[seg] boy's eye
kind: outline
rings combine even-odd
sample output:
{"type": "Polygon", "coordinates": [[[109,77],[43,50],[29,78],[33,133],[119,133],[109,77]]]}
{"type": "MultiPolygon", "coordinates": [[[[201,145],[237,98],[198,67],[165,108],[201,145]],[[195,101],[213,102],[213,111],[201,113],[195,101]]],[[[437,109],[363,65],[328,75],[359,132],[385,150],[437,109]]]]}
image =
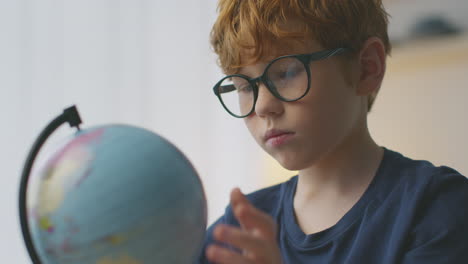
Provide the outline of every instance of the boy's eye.
{"type": "Polygon", "coordinates": [[[297,75],[297,71],[293,70],[287,70],[289,71],[284,71],[279,73],[278,76],[279,78],[284,79],[292,78],[297,75]]]}
{"type": "Polygon", "coordinates": [[[271,66],[268,72],[268,77],[273,81],[285,81],[290,80],[297,77],[304,69],[304,67],[298,60],[291,58],[286,58],[288,59],[283,59],[276,62],[271,66]]]}
{"type": "Polygon", "coordinates": [[[291,66],[283,70],[278,71],[272,75],[274,75],[273,79],[274,78],[283,79],[288,79],[296,77],[298,74],[302,72],[304,68],[302,67],[297,66],[296,67],[295,65],[291,67],[291,66]]]}

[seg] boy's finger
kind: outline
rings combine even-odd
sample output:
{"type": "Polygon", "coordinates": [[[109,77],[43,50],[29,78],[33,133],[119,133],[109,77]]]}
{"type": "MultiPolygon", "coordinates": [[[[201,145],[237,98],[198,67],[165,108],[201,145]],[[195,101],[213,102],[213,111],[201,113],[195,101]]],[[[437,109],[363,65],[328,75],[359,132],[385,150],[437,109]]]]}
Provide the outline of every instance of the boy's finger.
{"type": "Polygon", "coordinates": [[[271,239],[275,239],[276,229],[276,225],[271,217],[265,213],[254,207],[242,193],[237,188],[232,191],[231,196],[231,204],[233,212],[239,222],[244,229],[251,231],[256,231],[267,238],[271,239]]]}
{"type": "MultiPolygon", "coordinates": [[[[250,204],[250,202],[240,190],[239,188],[235,188],[231,191],[230,198],[230,202],[233,213],[235,213],[238,207],[242,204],[249,206],[250,204]]],[[[247,228],[242,224],[244,223],[239,222],[242,228],[247,228]]]]}
{"type": "Polygon", "coordinates": [[[230,198],[231,205],[233,209],[241,203],[246,203],[250,204],[250,203],[243,193],[241,192],[239,188],[235,188],[231,191],[230,198]]]}
{"type": "Polygon", "coordinates": [[[268,215],[257,209],[253,207],[247,207],[243,205],[239,205],[235,211],[234,214],[241,225],[248,231],[253,232],[253,234],[261,236],[265,238],[274,240],[276,236],[276,225],[273,219],[268,215]]]}
{"type": "Polygon", "coordinates": [[[265,241],[262,239],[255,236],[249,232],[245,230],[227,225],[219,224],[215,229],[213,233],[213,237],[218,241],[223,243],[228,244],[245,252],[265,252],[265,241]]]}
{"type": "Polygon", "coordinates": [[[228,264],[247,263],[245,264],[252,263],[243,256],[237,253],[230,250],[217,245],[211,244],[213,245],[208,246],[205,253],[208,259],[212,262],[220,264],[228,264]]]}

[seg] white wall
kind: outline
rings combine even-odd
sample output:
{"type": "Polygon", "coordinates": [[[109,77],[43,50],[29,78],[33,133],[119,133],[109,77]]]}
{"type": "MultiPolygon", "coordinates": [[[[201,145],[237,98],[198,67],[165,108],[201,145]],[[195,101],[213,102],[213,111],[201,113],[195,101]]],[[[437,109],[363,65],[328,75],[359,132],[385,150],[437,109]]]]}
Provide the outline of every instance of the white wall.
{"type": "Polygon", "coordinates": [[[417,159],[426,159],[438,165],[447,165],[453,167],[468,177],[468,157],[467,153],[468,145],[468,106],[466,100],[468,96],[468,35],[442,39],[428,39],[404,45],[395,49],[388,62],[387,74],[383,85],[375,103],[375,107],[369,115],[369,125],[372,133],[380,144],[400,151],[404,154],[417,159]]]}
{"type": "Polygon", "coordinates": [[[411,38],[411,30],[417,22],[430,16],[439,16],[444,18],[447,22],[451,23],[458,28],[464,29],[468,29],[468,16],[466,16],[466,11],[468,8],[468,1],[464,0],[383,0],[387,11],[390,15],[389,32],[393,40],[402,40],[411,38]]]}
{"type": "MultiPolygon", "coordinates": [[[[209,46],[209,32],[215,16],[215,0],[188,1],[136,0],[86,0],[74,1],[52,0],[0,0],[0,160],[3,172],[0,181],[0,258],[3,263],[29,263],[20,234],[17,207],[17,194],[19,177],[27,151],[40,130],[66,107],[77,103],[86,128],[97,124],[124,123],[145,127],[163,135],[179,147],[193,163],[201,176],[207,193],[210,223],[221,215],[228,201],[229,189],[238,185],[248,192],[258,187],[258,151],[240,120],[229,117],[220,106],[212,92],[212,86],[221,75],[209,46]]],[[[64,126],[54,137],[59,140],[72,132],[64,126]]]]}

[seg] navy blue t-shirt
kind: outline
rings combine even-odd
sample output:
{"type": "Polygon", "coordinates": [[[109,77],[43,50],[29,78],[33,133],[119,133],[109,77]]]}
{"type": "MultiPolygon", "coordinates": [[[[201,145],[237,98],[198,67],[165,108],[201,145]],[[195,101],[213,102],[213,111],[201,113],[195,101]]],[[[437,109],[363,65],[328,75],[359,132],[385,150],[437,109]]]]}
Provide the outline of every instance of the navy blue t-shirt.
{"type": "MultiPolygon", "coordinates": [[[[253,205],[272,216],[278,224],[278,241],[284,264],[313,263],[335,263],[358,264],[368,263],[383,264],[398,263],[419,264],[468,263],[468,179],[449,167],[437,167],[426,161],[418,161],[407,158],[396,152],[385,149],[384,157],[374,178],[361,198],[335,225],[318,233],[306,234],[302,231],[296,221],[293,209],[293,199],[297,182],[297,176],[293,177],[287,182],[257,191],[247,196],[253,205]]],[[[204,247],[198,263],[211,263],[204,257],[204,250],[208,244],[213,243],[212,230],[216,224],[221,223],[239,226],[229,206],[223,216],[208,229],[204,247]]]]}

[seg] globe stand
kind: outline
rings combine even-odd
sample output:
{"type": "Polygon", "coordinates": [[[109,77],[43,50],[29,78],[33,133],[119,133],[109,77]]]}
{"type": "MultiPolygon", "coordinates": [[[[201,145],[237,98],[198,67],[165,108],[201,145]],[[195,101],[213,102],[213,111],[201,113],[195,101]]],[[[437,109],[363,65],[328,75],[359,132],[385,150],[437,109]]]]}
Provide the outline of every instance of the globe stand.
{"type": "Polygon", "coordinates": [[[19,208],[20,222],[23,238],[25,242],[27,250],[33,263],[36,264],[42,264],[35,249],[32,240],[28,225],[27,216],[27,187],[29,178],[34,161],[43,144],[54,131],[63,124],[67,122],[69,123],[70,127],[75,127],[80,130],[79,126],[82,121],[75,105],[64,110],[64,112],[49,123],[40,134],[34,143],[27,157],[22,173],[19,192],[19,208]]]}

